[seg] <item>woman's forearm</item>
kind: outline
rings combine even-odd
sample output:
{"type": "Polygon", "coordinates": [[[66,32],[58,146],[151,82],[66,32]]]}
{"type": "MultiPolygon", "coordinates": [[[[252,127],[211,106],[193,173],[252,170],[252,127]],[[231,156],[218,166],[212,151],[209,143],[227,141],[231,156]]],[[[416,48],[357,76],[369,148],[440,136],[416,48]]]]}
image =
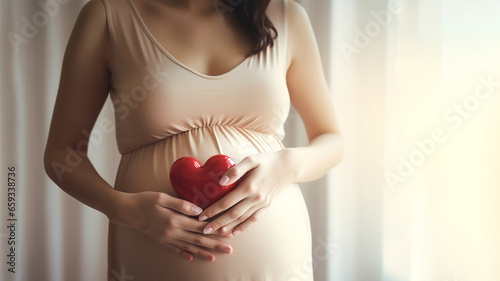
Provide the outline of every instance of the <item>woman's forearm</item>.
{"type": "Polygon", "coordinates": [[[51,179],[62,189],[71,196],[85,204],[105,214],[110,219],[116,215],[117,209],[115,205],[120,192],[117,191],[102,178],[95,169],[88,157],[77,153],[77,151],[68,147],[65,149],[53,149],[45,153],[44,164],[46,172],[51,179]]]}
{"type": "Polygon", "coordinates": [[[333,167],[340,163],[343,157],[343,142],[340,135],[331,133],[325,133],[311,140],[308,146],[289,148],[284,149],[289,152],[289,158],[292,163],[292,170],[294,174],[294,182],[306,182],[316,180],[324,175],[333,167]]]}

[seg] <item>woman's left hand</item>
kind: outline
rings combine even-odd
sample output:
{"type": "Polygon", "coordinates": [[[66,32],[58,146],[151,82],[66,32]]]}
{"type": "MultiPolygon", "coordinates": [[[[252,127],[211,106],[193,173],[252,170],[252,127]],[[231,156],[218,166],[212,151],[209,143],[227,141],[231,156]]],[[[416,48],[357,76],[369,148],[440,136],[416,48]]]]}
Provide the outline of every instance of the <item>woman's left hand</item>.
{"type": "Polygon", "coordinates": [[[237,187],[221,199],[205,210],[199,216],[199,220],[204,221],[226,211],[226,212],[205,226],[204,231],[205,234],[214,234],[226,236],[236,235],[248,228],[251,224],[255,223],[265,212],[272,202],[275,197],[283,187],[294,182],[295,172],[295,162],[292,158],[290,149],[284,149],[276,152],[263,153],[246,157],[239,163],[231,168],[221,177],[220,185],[228,185],[239,180],[237,187]]]}

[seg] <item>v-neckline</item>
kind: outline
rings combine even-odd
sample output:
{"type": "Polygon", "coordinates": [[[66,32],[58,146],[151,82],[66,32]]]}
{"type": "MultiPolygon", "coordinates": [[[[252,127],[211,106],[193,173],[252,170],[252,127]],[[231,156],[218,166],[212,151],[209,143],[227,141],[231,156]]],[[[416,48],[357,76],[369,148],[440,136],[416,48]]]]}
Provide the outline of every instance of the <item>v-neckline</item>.
{"type": "Polygon", "coordinates": [[[218,79],[223,78],[234,72],[245,65],[254,55],[247,56],[244,60],[229,70],[221,74],[215,75],[210,75],[202,73],[188,66],[176,58],[162,46],[156,38],[149,29],[141,16],[132,0],[127,0],[130,6],[132,11],[140,25],[146,35],[155,46],[169,59],[176,64],[185,69],[203,78],[208,79],[218,79]]]}

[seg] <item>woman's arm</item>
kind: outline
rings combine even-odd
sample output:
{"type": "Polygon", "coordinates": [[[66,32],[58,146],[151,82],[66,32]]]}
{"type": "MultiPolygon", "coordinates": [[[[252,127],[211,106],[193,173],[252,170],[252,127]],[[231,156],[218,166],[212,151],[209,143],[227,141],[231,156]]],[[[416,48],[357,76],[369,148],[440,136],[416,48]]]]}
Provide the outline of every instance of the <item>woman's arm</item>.
{"type": "Polygon", "coordinates": [[[237,188],[213,205],[202,212],[198,218],[203,221],[228,209],[228,212],[208,224],[203,231],[207,234],[217,230],[223,233],[231,232],[236,234],[242,231],[258,219],[272,202],[274,195],[278,189],[291,183],[315,180],[324,175],[327,171],[340,162],[343,156],[343,146],[339,128],[334,109],[322,68],[319,52],[311,24],[304,9],[297,3],[290,1],[289,18],[289,49],[291,60],[287,75],[287,83],[292,103],[300,115],[305,125],[310,143],[306,147],[289,148],[273,153],[265,153],[247,157],[228,171],[221,179],[221,184],[226,185],[233,183],[246,175],[237,188]]]}
{"type": "Polygon", "coordinates": [[[319,51],[313,29],[308,18],[306,11],[296,2],[290,1],[290,40],[289,49],[291,56],[291,63],[287,75],[287,83],[292,103],[304,123],[309,139],[309,146],[297,148],[289,148],[294,162],[298,164],[294,172],[296,182],[305,182],[315,180],[322,176],[330,169],[339,163],[343,156],[343,145],[337,118],[323,70],[319,51]]]}
{"type": "Polygon", "coordinates": [[[82,133],[91,131],[107,97],[110,89],[110,69],[109,65],[110,45],[104,6],[100,0],[91,0],[82,10],[77,20],[68,44],[64,58],[61,78],[44,157],[45,169],[50,178],[68,194],[85,204],[103,213],[114,223],[134,228],[144,233],[173,251],[188,259],[193,259],[193,255],[212,261],[216,258],[208,249],[228,253],[232,251],[230,245],[201,234],[203,228],[206,224],[189,217],[200,213],[201,209],[190,202],[172,197],[165,193],[154,192],[126,193],[117,191],[99,175],[87,157],[87,147],[81,143],[88,143],[88,134],[82,133]]]}
{"type": "Polygon", "coordinates": [[[108,65],[108,39],[104,12],[97,1],[90,1],[82,10],[77,20],[68,43],[64,57],[59,88],[53,113],[44,159],[45,169],[50,178],[66,192],[87,205],[108,215],[114,213],[116,208],[112,205],[117,192],[98,175],[87,156],[86,146],[80,145],[80,150],[77,149],[78,144],[88,143],[88,138],[82,132],[90,132],[108,95],[110,76],[108,65]]]}

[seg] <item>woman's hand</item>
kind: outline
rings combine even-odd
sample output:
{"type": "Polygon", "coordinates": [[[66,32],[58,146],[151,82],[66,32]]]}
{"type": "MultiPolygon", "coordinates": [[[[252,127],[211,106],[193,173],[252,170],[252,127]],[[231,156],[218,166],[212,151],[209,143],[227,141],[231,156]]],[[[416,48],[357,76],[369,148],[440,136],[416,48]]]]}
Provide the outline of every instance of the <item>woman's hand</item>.
{"type": "Polygon", "coordinates": [[[203,228],[207,223],[188,216],[195,216],[201,213],[202,209],[195,205],[187,201],[173,197],[165,193],[147,191],[149,192],[129,193],[125,193],[121,192],[117,200],[116,214],[109,219],[114,223],[134,228],[150,237],[154,240],[175,252],[188,260],[193,260],[194,255],[209,261],[214,261],[215,257],[211,250],[213,250],[223,253],[230,254],[232,250],[231,246],[216,239],[203,235],[203,228]]]}
{"type": "Polygon", "coordinates": [[[206,225],[203,230],[203,233],[208,234],[220,233],[237,235],[259,219],[266,211],[281,188],[294,182],[295,169],[294,162],[291,158],[291,153],[287,148],[276,152],[264,153],[246,157],[239,163],[228,170],[222,177],[220,181],[220,185],[228,185],[239,180],[238,186],[224,197],[203,211],[199,216],[199,221],[204,221],[217,215],[222,212],[227,211],[206,225]]]}

